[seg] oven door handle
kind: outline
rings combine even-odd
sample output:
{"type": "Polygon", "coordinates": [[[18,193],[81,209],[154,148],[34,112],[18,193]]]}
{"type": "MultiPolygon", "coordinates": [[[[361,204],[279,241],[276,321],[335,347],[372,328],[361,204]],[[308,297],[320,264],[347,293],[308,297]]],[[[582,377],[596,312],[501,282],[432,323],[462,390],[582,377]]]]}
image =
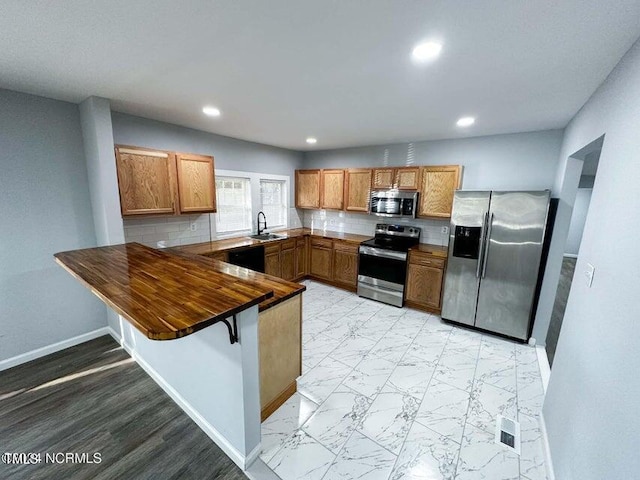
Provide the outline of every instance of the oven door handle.
{"type": "Polygon", "coordinates": [[[407,257],[407,252],[401,252],[385,250],[375,248],[366,246],[360,246],[359,251],[360,254],[370,255],[371,256],[387,258],[399,260],[406,261],[407,257]]]}

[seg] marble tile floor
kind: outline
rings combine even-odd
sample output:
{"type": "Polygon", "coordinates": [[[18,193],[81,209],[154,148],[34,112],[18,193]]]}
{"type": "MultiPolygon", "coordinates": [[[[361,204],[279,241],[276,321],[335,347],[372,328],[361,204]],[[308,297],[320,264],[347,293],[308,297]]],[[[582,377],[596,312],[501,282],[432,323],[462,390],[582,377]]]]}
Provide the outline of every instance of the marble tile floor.
{"type": "Polygon", "coordinates": [[[547,480],[543,443],[538,421],[543,399],[543,389],[535,348],[443,323],[439,317],[406,308],[401,309],[360,298],[354,294],[308,280],[303,302],[303,374],[298,380],[298,392],[262,424],[262,459],[282,480],[305,479],[381,479],[547,480]],[[521,456],[494,442],[495,422],[498,414],[518,420],[521,425],[521,456]]]}

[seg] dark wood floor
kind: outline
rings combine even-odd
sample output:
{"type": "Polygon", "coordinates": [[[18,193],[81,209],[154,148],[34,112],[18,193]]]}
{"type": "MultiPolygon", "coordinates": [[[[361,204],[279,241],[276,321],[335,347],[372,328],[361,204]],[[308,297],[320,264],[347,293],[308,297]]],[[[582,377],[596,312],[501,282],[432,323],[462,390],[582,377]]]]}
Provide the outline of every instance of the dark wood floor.
{"type": "Polygon", "coordinates": [[[551,319],[546,339],[546,348],[547,356],[551,366],[554,359],[558,341],[563,321],[576,264],[576,259],[569,257],[563,257],[563,261],[561,269],[561,275],[559,281],[551,319]]]}
{"type": "Polygon", "coordinates": [[[42,464],[17,467],[0,462],[0,479],[185,479],[245,479],[244,474],[197,426],[129,356],[111,337],[105,336],[0,373],[0,455],[5,452],[23,453],[38,452],[42,454],[42,464]],[[102,462],[98,464],[44,464],[44,452],[101,453],[102,462]]]}

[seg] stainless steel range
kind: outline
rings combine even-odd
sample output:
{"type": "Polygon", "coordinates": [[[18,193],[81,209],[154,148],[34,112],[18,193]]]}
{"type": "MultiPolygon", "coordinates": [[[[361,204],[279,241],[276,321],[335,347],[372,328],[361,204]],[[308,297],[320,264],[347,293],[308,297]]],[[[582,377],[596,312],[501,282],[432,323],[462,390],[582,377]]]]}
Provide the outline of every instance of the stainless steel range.
{"type": "Polygon", "coordinates": [[[417,227],[387,224],[376,224],[375,237],[360,244],[359,253],[358,286],[357,295],[401,307],[403,306],[404,292],[406,280],[408,250],[419,243],[421,229],[417,227]]]}

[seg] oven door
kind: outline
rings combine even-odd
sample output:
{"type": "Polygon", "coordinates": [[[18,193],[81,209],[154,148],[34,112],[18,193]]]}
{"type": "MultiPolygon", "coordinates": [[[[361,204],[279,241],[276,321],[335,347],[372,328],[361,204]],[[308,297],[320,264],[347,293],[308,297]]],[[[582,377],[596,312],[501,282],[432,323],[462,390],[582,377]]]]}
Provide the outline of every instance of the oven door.
{"type": "Polygon", "coordinates": [[[359,257],[358,284],[358,295],[380,301],[400,307],[403,305],[403,298],[407,267],[407,254],[403,252],[390,251],[368,247],[361,246],[359,257]]]}

